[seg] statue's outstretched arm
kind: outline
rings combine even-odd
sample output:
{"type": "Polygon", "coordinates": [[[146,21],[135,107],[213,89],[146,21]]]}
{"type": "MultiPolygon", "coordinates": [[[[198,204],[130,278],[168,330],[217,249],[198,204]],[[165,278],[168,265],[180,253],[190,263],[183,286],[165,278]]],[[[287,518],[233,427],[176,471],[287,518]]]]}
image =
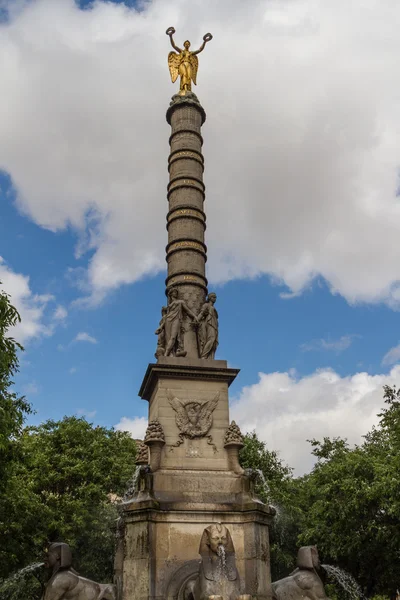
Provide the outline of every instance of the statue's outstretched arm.
{"type": "Polygon", "coordinates": [[[169,27],[166,31],[166,34],[170,37],[170,41],[173,48],[178,52],[182,52],[182,49],[178,47],[175,43],[173,39],[173,34],[175,33],[175,29],[173,27],[169,27]]]}
{"type": "Polygon", "coordinates": [[[197,320],[196,317],[196,316],[186,304],[187,303],[183,303],[182,305],[184,310],[193,320],[197,320]]]}
{"type": "Polygon", "coordinates": [[[196,319],[198,322],[202,320],[206,315],[208,312],[208,308],[209,308],[207,303],[204,303],[196,319]]]}
{"type": "Polygon", "coordinates": [[[213,36],[209,33],[208,33],[203,36],[203,42],[199,49],[197,51],[193,51],[192,54],[196,55],[203,51],[207,42],[211,40],[213,36]]]}

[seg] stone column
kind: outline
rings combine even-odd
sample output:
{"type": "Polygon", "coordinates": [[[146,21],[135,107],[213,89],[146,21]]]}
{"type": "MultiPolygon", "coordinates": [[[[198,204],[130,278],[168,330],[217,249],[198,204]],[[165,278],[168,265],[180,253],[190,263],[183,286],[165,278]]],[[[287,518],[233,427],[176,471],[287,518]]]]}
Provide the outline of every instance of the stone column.
{"type": "MultiPolygon", "coordinates": [[[[167,217],[168,243],[166,250],[166,258],[168,266],[168,276],[166,280],[166,295],[172,287],[177,287],[180,299],[184,300],[190,309],[197,315],[205,301],[207,292],[207,281],[205,276],[206,246],[204,242],[205,223],[206,219],[203,207],[205,196],[205,187],[203,181],[204,160],[202,153],[202,144],[201,127],[206,117],[205,112],[194,93],[188,93],[184,96],[174,95],[166,116],[168,122],[171,126],[169,168],[170,179],[168,187],[169,211],[167,217]]],[[[196,333],[189,319],[185,319],[184,345],[188,358],[199,358],[196,333]]]]}

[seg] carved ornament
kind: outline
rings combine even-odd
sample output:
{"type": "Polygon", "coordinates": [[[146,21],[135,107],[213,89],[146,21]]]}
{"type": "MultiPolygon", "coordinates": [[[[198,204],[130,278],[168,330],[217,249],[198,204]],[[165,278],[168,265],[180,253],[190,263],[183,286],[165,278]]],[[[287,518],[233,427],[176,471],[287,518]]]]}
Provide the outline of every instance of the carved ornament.
{"type": "Polygon", "coordinates": [[[160,442],[165,443],[165,437],[164,432],[162,426],[158,420],[159,419],[155,419],[149,423],[146,432],[144,442],[147,446],[153,442],[160,442]]]}
{"type": "Polygon", "coordinates": [[[237,445],[244,446],[244,441],[243,436],[238,425],[233,420],[230,425],[226,431],[224,438],[224,446],[231,445],[237,445]]]}
{"type": "Polygon", "coordinates": [[[213,421],[212,414],[218,404],[219,396],[219,391],[213,399],[206,401],[201,401],[189,399],[185,400],[181,400],[174,396],[170,390],[167,390],[168,399],[171,406],[176,413],[176,424],[180,432],[179,438],[173,446],[179,446],[183,443],[185,438],[192,439],[206,437],[208,442],[213,448],[215,453],[217,451],[216,447],[212,440],[212,436],[208,434],[211,428],[213,421]]]}
{"type": "Polygon", "coordinates": [[[146,466],[149,462],[149,457],[148,452],[149,452],[148,448],[145,443],[139,441],[138,445],[138,449],[136,461],[136,464],[139,465],[145,464],[146,466]]]}

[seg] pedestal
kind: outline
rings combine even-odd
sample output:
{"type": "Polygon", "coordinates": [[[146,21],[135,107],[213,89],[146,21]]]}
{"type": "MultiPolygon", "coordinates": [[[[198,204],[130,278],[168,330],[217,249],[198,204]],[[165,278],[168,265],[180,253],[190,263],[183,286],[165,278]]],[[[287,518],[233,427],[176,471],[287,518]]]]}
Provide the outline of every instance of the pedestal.
{"type": "Polygon", "coordinates": [[[150,446],[152,473],[148,491],[123,504],[123,517],[125,525],[125,539],[122,581],[122,600],[183,600],[186,583],[195,577],[199,568],[199,545],[204,530],[213,523],[222,523],[229,529],[234,545],[241,592],[263,600],[271,600],[268,527],[275,511],[254,497],[252,483],[237,464],[238,444],[229,444],[224,448],[224,438],[229,424],[228,387],[239,371],[228,368],[226,361],[177,358],[160,358],[158,364],[149,364],[139,394],[149,402],[149,421],[162,427],[166,442],[157,446],[157,457],[154,453],[155,446],[150,446]],[[204,435],[196,435],[203,424],[204,435]],[[186,423],[189,411],[193,422],[186,423]],[[212,413],[204,417],[208,409],[212,413]]]}

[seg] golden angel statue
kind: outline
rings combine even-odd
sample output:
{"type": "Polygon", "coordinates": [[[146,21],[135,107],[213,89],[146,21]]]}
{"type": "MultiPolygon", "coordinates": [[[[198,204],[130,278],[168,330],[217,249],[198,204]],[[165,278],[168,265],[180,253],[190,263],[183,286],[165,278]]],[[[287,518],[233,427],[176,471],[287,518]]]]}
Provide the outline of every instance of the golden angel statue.
{"type": "Polygon", "coordinates": [[[169,27],[165,33],[169,35],[171,44],[176,52],[171,51],[168,55],[168,64],[172,82],[174,83],[178,77],[179,74],[180,78],[180,89],[179,94],[184,95],[191,90],[191,82],[198,83],[196,82],[198,67],[198,60],[197,56],[204,48],[207,42],[212,39],[212,35],[208,33],[203,36],[203,42],[199,49],[195,51],[190,51],[190,41],[186,40],[183,49],[179,48],[174,42],[173,37],[175,30],[173,27],[169,27]]]}

